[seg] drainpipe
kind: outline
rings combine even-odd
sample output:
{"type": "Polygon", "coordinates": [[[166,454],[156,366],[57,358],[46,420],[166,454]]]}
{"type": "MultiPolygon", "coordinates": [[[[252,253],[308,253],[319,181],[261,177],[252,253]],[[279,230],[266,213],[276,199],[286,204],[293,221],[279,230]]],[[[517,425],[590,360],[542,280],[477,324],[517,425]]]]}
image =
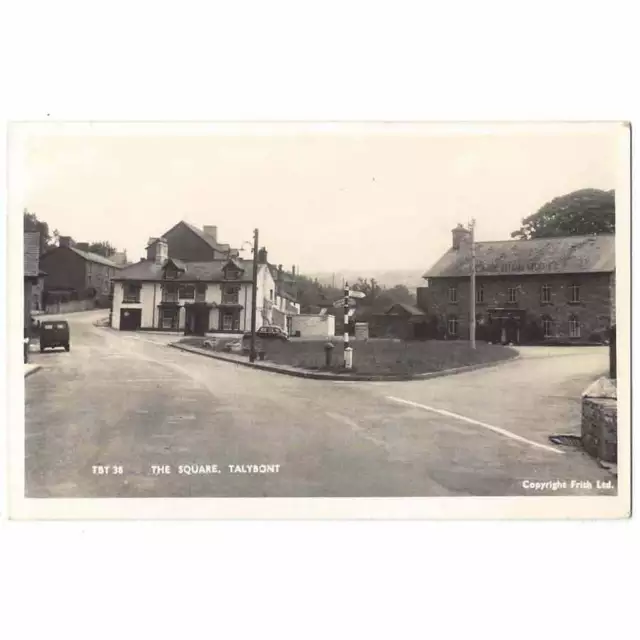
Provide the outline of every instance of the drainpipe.
{"type": "Polygon", "coordinates": [[[154,282],[153,285],[154,290],[153,299],[152,320],[152,329],[156,329],[156,303],[157,287],[157,283],[154,282]]]}
{"type": "Polygon", "coordinates": [[[247,306],[248,288],[245,283],[244,290],[244,314],[243,331],[247,331],[246,317],[247,313],[247,306]]]}

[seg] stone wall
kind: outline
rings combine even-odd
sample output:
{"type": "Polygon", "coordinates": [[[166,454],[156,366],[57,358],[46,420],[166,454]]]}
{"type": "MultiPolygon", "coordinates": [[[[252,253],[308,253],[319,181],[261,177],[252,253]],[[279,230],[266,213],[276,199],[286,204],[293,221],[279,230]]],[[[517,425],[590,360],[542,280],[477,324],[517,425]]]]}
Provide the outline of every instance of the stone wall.
{"type": "Polygon", "coordinates": [[[617,401],[609,398],[591,398],[585,397],[582,401],[582,443],[585,450],[594,457],[605,462],[617,463],[617,401]]]}
{"type": "Polygon", "coordinates": [[[76,300],[62,303],[47,304],[45,312],[48,314],[63,314],[89,310],[97,308],[94,300],[76,300]]]}

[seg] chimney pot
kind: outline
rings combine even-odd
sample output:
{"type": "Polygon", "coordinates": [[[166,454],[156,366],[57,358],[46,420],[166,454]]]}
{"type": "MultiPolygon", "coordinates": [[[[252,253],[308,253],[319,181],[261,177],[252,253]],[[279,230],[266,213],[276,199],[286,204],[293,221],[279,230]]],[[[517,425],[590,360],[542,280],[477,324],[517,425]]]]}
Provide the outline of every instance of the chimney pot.
{"type": "Polygon", "coordinates": [[[452,248],[455,250],[459,250],[462,244],[467,242],[471,236],[471,232],[460,223],[452,231],[452,248]]]}
{"type": "Polygon", "coordinates": [[[62,247],[73,247],[75,244],[71,236],[59,236],[59,246],[62,247]]]}

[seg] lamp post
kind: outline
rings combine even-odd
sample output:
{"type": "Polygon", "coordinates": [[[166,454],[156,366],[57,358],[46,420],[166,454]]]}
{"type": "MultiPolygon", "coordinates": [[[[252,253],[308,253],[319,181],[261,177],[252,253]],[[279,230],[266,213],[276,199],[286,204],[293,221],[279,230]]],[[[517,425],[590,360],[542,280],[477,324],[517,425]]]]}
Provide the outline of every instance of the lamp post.
{"type": "Polygon", "coordinates": [[[475,219],[472,219],[469,225],[471,248],[470,301],[470,321],[469,325],[470,329],[470,345],[472,349],[476,349],[476,263],[475,240],[475,219]]]}
{"type": "Polygon", "coordinates": [[[257,302],[257,286],[258,264],[258,243],[259,233],[257,227],[254,231],[253,262],[252,287],[252,302],[251,325],[251,334],[250,353],[249,358],[252,363],[256,360],[256,324],[257,302]]]}

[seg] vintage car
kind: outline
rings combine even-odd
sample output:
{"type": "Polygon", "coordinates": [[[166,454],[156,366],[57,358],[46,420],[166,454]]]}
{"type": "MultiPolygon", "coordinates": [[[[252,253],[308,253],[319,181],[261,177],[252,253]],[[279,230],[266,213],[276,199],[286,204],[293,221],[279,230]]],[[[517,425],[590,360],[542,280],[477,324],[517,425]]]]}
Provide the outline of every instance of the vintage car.
{"type": "MultiPolygon", "coordinates": [[[[260,340],[269,340],[273,339],[286,341],[290,339],[284,330],[277,326],[261,326],[256,332],[256,337],[260,340]]],[[[251,332],[246,332],[243,336],[243,342],[247,343],[250,342],[251,336],[251,332]]]]}
{"type": "Polygon", "coordinates": [[[70,332],[68,322],[64,320],[41,321],[40,328],[40,351],[43,352],[45,348],[63,347],[66,351],[70,351],[70,332]]]}

